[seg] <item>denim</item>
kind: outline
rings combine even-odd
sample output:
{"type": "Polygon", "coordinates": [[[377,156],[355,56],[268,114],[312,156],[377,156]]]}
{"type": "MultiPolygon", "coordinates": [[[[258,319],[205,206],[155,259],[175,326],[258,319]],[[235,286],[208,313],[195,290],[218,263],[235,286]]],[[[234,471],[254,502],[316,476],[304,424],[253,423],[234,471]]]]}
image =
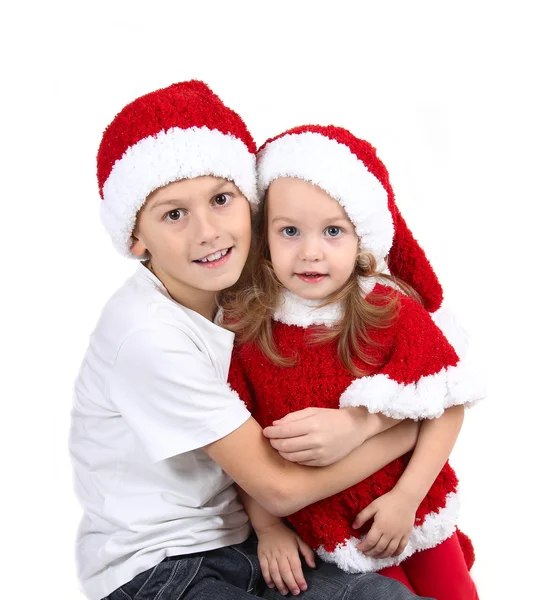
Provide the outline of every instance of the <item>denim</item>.
{"type": "MultiPolygon", "coordinates": [[[[268,589],[263,580],[257,556],[257,542],[254,537],[243,543],[207,552],[168,558],[153,568],[139,575],[107,596],[104,600],[237,600],[258,597],[273,600],[283,597],[276,589],[268,589]]],[[[399,582],[374,573],[356,574],[345,573],[333,565],[318,561],[315,570],[304,565],[304,573],[309,589],[297,596],[303,600],[408,600],[418,598],[399,582]]]]}

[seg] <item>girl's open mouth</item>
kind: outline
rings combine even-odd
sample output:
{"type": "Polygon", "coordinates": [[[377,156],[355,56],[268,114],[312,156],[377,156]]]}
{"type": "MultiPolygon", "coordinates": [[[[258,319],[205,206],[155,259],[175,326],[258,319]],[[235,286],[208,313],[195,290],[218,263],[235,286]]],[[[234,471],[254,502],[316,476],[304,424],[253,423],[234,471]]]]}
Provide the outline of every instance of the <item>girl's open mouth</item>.
{"type": "Polygon", "coordinates": [[[310,283],[318,283],[324,279],[329,275],[319,273],[311,272],[306,272],[302,273],[296,273],[296,276],[303,281],[310,283]]]}

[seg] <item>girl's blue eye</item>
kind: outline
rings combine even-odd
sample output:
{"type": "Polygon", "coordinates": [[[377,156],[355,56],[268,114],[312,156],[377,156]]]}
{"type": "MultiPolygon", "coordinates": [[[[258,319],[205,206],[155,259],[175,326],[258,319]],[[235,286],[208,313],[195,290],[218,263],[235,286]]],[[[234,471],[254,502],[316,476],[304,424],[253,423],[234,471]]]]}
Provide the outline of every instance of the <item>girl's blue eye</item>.
{"type": "Polygon", "coordinates": [[[218,206],[224,206],[230,202],[231,198],[230,194],[225,193],[221,193],[214,197],[213,202],[218,206]]]}
{"type": "Polygon", "coordinates": [[[282,231],[285,236],[288,237],[292,237],[296,236],[298,231],[296,227],[292,226],[288,226],[290,227],[285,227],[282,231]]]}
{"type": "Polygon", "coordinates": [[[330,226],[326,228],[326,232],[329,237],[338,237],[342,231],[340,227],[334,226],[330,226]]]}
{"type": "Polygon", "coordinates": [[[174,209],[169,212],[165,215],[165,219],[172,222],[178,222],[180,219],[184,217],[184,210],[182,209],[174,209]]]}

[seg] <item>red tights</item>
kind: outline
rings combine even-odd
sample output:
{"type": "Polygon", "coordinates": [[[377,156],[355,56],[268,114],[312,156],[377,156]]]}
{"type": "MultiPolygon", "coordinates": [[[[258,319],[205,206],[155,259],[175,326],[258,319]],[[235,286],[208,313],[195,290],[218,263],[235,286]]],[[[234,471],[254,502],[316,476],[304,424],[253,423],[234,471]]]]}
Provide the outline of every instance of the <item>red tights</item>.
{"type": "Polygon", "coordinates": [[[479,600],[476,588],[469,573],[457,535],[455,534],[437,546],[430,549],[415,553],[399,565],[383,569],[378,573],[400,581],[416,594],[433,598],[437,600],[479,600]]]}

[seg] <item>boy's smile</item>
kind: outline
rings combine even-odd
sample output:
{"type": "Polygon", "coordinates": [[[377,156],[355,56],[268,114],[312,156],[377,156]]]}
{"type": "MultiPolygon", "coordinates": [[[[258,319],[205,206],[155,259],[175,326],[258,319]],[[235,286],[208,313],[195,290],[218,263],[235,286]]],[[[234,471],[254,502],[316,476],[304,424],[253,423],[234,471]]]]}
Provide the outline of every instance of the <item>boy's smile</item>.
{"type": "Polygon", "coordinates": [[[225,248],[200,259],[195,260],[196,263],[203,265],[207,267],[216,267],[226,263],[230,255],[232,248],[225,248]]]}
{"type": "Polygon", "coordinates": [[[250,208],[247,200],[233,183],[221,178],[204,176],[181,180],[158,189],[151,194],[138,216],[131,251],[138,256],[149,256],[149,266],[175,300],[211,319],[217,293],[233,285],[238,279],[246,261],[250,243],[250,208]]]}

